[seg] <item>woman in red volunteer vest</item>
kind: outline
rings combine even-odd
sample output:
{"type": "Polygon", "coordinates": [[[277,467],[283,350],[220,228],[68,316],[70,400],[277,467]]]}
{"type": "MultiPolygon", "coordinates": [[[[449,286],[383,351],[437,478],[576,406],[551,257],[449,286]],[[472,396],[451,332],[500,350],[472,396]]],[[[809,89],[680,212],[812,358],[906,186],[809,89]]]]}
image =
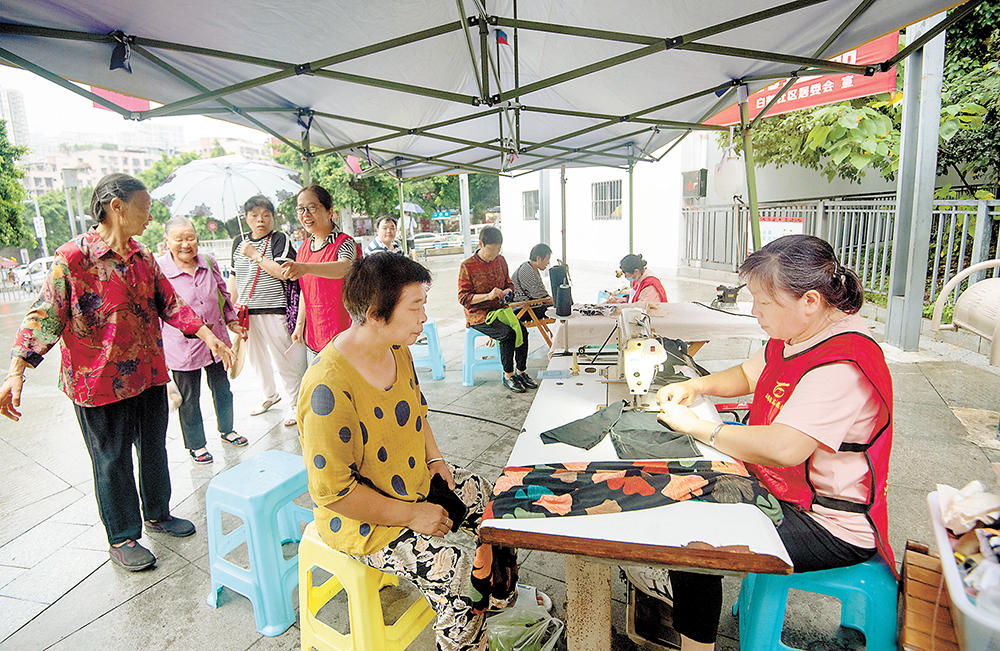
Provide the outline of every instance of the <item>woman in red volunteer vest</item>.
{"type": "MultiPolygon", "coordinates": [[[[863,288],[856,274],[839,263],[830,244],[813,236],[793,235],[780,238],[748,257],[739,271],[754,299],[753,314],[770,338],[765,348],[746,361],[727,370],[665,387],[660,391],[661,417],[668,425],[741,460],[780,501],[784,520],[776,528],[798,573],[857,564],[879,553],[895,568],[887,537],[886,482],[892,433],[892,381],[880,347],[868,336],[866,324],[857,314],[863,302],[863,288]],[[754,393],[748,426],[720,425],[699,419],[686,405],[700,395],[733,397],[754,393]]],[[[672,571],[670,577],[674,602],[674,625],[682,637],[682,649],[713,649],[721,610],[721,577],[672,571]]]]}
{"type": "Polygon", "coordinates": [[[343,279],[354,260],[361,257],[360,246],[349,236],[341,232],[333,220],[333,204],[331,194],[321,186],[311,185],[298,192],[296,210],[301,224],[310,235],[298,250],[296,261],[285,262],[282,266],[285,280],[299,280],[302,292],[296,328],[292,339],[305,342],[308,360],[311,364],[316,356],[334,336],[350,327],[351,321],[342,301],[343,279]]]}
{"type": "Polygon", "coordinates": [[[607,302],[612,303],[631,302],[629,303],[646,302],[654,303],[659,302],[668,303],[667,295],[659,279],[646,271],[646,262],[640,254],[627,254],[620,262],[620,273],[630,281],[633,291],[630,299],[615,297],[610,298],[607,302]]]}

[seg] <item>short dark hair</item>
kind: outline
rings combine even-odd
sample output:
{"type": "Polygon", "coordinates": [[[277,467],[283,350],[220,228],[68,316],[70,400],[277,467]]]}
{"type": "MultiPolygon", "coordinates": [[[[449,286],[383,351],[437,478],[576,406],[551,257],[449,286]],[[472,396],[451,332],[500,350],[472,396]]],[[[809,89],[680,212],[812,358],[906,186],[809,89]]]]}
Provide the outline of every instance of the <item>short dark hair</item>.
{"type": "Polygon", "coordinates": [[[739,271],[741,279],[758,281],[770,293],[779,288],[798,299],[811,289],[817,291],[829,305],[849,314],[858,313],[864,302],[863,286],[855,271],[841,265],[832,246],[826,240],[810,235],[787,235],[773,241],[749,256],[741,266],[739,271]]]}
{"type": "Polygon", "coordinates": [[[638,270],[644,270],[647,265],[641,254],[628,254],[622,258],[619,265],[622,271],[626,273],[632,273],[638,270]]]}
{"type": "Polygon", "coordinates": [[[529,260],[534,261],[543,259],[547,256],[551,255],[552,251],[548,245],[544,243],[540,243],[531,248],[529,255],[529,260]]]}
{"type": "Polygon", "coordinates": [[[275,209],[270,199],[263,195],[256,195],[246,200],[243,206],[243,211],[244,215],[250,213],[254,208],[261,207],[267,209],[273,216],[275,213],[275,209]]]}
{"type": "Polygon", "coordinates": [[[481,231],[479,237],[480,243],[484,245],[502,244],[503,238],[501,231],[497,228],[492,226],[486,226],[481,231]]]}
{"type": "Polygon", "coordinates": [[[382,217],[378,218],[375,225],[376,229],[380,228],[383,223],[390,220],[393,224],[398,226],[398,222],[396,218],[390,215],[382,216],[382,217]]]}
{"type": "Polygon", "coordinates": [[[102,177],[94,188],[90,204],[92,218],[98,223],[104,222],[107,216],[107,207],[113,199],[117,198],[128,203],[134,194],[140,191],[147,191],[147,187],[139,179],[123,173],[113,173],[102,177]]]}
{"type": "Polygon", "coordinates": [[[366,323],[368,310],[375,307],[375,317],[383,321],[388,321],[397,305],[402,291],[405,286],[412,283],[428,283],[432,280],[429,271],[419,263],[405,256],[383,252],[354,260],[344,280],[343,291],[343,301],[346,309],[356,323],[361,324],[366,323]]]}
{"type": "Polygon", "coordinates": [[[296,198],[306,191],[313,193],[326,210],[332,210],[333,206],[332,196],[326,189],[318,185],[311,185],[303,188],[296,194],[296,198]]]}

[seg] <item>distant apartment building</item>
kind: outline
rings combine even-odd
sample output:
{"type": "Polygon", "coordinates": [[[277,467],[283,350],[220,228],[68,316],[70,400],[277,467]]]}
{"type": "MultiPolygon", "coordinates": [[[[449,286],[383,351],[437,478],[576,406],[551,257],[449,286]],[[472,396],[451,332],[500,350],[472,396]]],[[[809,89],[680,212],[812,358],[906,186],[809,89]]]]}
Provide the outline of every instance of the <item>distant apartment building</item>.
{"type": "Polygon", "coordinates": [[[211,158],[216,143],[228,154],[236,154],[252,160],[272,159],[271,147],[268,141],[262,137],[260,141],[253,141],[240,138],[224,137],[215,138],[204,137],[192,142],[193,146],[191,150],[196,152],[203,158],[211,158]]]}
{"type": "Polygon", "coordinates": [[[30,136],[23,95],[20,90],[12,89],[0,89],[0,119],[6,121],[6,130],[8,141],[17,146],[30,146],[30,136]]]}
{"type": "Polygon", "coordinates": [[[65,149],[58,153],[45,156],[35,156],[24,165],[26,175],[22,180],[22,185],[31,196],[37,196],[49,191],[62,188],[61,170],[69,168],[77,169],[80,187],[94,186],[101,177],[112,172],[123,172],[131,175],[135,175],[149,168],[160,158],[162,153],[159,149],[143,148],[120,148],[109,144],[102,147],[87,146],[77,149],[65,149]]]}

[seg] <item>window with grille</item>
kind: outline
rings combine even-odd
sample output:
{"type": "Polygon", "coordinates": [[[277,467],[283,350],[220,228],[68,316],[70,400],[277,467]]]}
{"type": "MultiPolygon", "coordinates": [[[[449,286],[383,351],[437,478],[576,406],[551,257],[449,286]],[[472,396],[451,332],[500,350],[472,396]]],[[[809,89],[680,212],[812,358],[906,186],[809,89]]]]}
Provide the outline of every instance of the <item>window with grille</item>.
{"type": "Polygon", "coordinates": [[[592,220],[610,220],[621,219],[622,214],[621,195],[621,180],[593,183],[591,186],[592,196],[592,220]]]}
{"type": "Polygon", "coordinates": [[[531,190],[522,193],[523,215],[523,220],[538,220],[539,204],[539,194],[538,190],[531,190]]]}

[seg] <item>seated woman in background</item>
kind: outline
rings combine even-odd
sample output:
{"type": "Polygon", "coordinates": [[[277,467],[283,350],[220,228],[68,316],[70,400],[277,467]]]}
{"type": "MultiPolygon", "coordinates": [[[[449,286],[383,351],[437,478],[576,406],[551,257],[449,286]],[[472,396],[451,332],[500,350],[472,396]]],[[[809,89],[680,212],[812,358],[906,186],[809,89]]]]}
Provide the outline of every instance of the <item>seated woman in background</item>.
{"type": "MultiPolygon", "coordinates": [[[[514,290],[513,301],[519,302],[537,299],[547,299],[551,305],[552,299],[543,282],[540,273],[548,267],[551,257],[551,248],[542,242],[532,248],[529,254],[529,260],[521,264],[512,276],[512,281],[514,290]]],[[[532,308],[535,315],[540,319],[544,319],[547,308],[544,304],[532,308]]],[[[525,321],[528,317],[527,312],[521,320],[525,321]]]]}
{"type": "MultiPolygon", "coordinates": [[[[354,261],[344,283],[344,303],[354,322],[348,330],[336,336],[305,374],[298,407],[302,446],[318,532],[325,543],[372,567],[414,581],[437,613],[435,628],[437,648],[449,651],[485,649],[484,613],[474,607],[469,588],[474,553],[444,538],[446,533],[460,528],[476,537],[483,511],[493,492],[489,481],[444,459],[427,420],[428,408],[413,368],[409,347],[421,333],[430,274],[425,268],[405,256],[375,255],[354,261]],[[427,498],[437,493],[431,482],[438,475],[469,510],[459,523],[453,522],[445,508],[427,498]]],[[[503,588],[505,599],[514,589],[513,584],[503,588]]],[[[515,559],[511,551],[508,566],[513,569],[515,559]]]]}
{"type": "Polygon", "coordinates": [[[524,393],[529,389],[535,389],[539,385],[527,374],[528,338],[527,333],[506,303],[513,297],[514,287],[509,277],[507,264],[500,252],[503,240],[500,230],[489,225],[481,230],[479,240],[479,250],[461,263],[458,281],[458,299],[465,309],[466,325],[499,342],[504,386],[513,392],[524,393]]]}
{"type": "MultiPolygon", "coordinates": [[[[878,553],[894,568],[887,535],[886,486],[892,435],[892,382],[881,348],[867,334],[867,327],[857,313],[863,302],[863,288],[855,272],[840,265],[830,244],[813,236],[793,235],[779,238],[748,257],[739,271],[754,298],[753,314],[770,338],[765,348],[740,365],[721,372],[667,386],[660,391],[661,419],[676,431],[686,433],[741,461],[781,503],[783,519],[776,529],[798,573],[862,563],[878,553]],[[732,397],[754,393],[748,426],[715,424],[698,418],[686,405],[700,395],[732,397]]],[[[684,650],[714,648],[722,599],[721,576],[670,571],[674,619],[684,650]]]]}
{"type": "Polygon", "coordinates": [[[606,301],[609,303],[668,302],[667,295],[659,279],[646,271],[647,264],[641,254],[628,254],[620,260],[620,273],[630,281],[632,289],[631,299],[613,296],[606,301]]]}

